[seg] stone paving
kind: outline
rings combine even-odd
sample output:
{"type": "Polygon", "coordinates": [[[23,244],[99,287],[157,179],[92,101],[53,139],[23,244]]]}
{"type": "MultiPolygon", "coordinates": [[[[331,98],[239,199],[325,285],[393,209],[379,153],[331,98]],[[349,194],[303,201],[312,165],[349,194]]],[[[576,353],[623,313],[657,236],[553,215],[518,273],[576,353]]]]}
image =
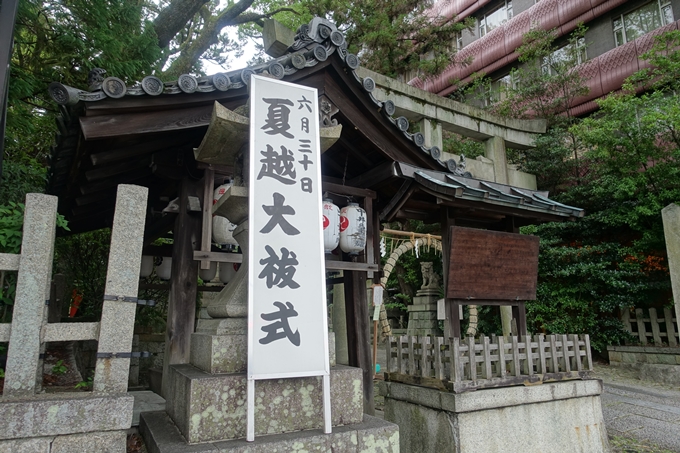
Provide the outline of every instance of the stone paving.
{"type": "Polygon", "coordinates": [[[623,436],[648,441],[661,447],[680,452],[680,387],[675,387],[656,382],[638,380],[636,371],[602,364],[595,364],[595,376],[603,380],[605,392],[602,396],[603,411],[607,430],[609,436],[623,436]]]}

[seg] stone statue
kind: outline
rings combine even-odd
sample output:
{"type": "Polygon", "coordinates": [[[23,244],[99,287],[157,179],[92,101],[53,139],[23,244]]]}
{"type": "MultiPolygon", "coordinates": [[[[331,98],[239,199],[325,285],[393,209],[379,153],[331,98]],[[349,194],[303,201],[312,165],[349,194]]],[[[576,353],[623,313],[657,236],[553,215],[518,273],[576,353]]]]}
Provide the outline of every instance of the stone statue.
{"type": "Polygon", "coordinates": [[[421,271],[423,279],[423,284],[420,289],[423,290],[439,290],[441,282],[439,276],[434,270],[432,262],[421,262],[421,271]]]}

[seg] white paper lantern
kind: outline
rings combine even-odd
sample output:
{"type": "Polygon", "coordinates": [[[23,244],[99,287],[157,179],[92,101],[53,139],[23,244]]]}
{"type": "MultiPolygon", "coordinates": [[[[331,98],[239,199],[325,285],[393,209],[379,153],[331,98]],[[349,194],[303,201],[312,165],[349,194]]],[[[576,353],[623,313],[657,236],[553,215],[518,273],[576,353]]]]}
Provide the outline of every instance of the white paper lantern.
{"type": "Polygon", "coordinates": [[[224,194],[231,185],[231,183],[227,183],[219,186],[214,190],[213,205],[216,204],[219,199],[224,194]]]}
{"type": "Polygon", "coordinates": [[[148,277],[153,273],[154,257],[150,256],[143,255],[141,260],[140,271],[140,277],[148,277]]]}
{"type": "MultiPolygon", "coordinates": [[[[233,237],[233,232],[235,227],[227,218],[219,216],[213,216],[212,225],[212,239],[214,243],[221,245],[239,245],[233,237]]],[[[231,185],[231,183],[223,184],[216,188],[214,192],[213,205],[221,198],[231,185]]]]}
{"type": "Polygon", "coordinates": [[[238,245],[237,241],[234,239],[233,234],[235,227],[227,218],[219,216],[213,216],[212,221],[212,239],[214,243],[221,245],[238,245]]]}
{"type": "Polygon", "coordinates": [[[215,277],[217,272],[217,262],[212,261],[214,262],[210,262],[210,268],[208,269],[199,269],[199,276],[204,282],[208,282],[212,281],[215,277]]]}
{"type": "Polygon", "coordinates": [[[226,284],[229,283],[236,273],[239,265],[236,263],[230,263],[222,262],[219,266],[219,278],[221,282],[226,284]]]}
{"type": "Polygon", "coordinates": [[[163,257],[160,265],[156,269],[156,273],[159,278],[163,280],[170,280],[171,276],[172,262],[172,258],[168,257],[163,257]]]}
{"type": "Polygon", "coordinates": [[[324,249],[327,254],[338,247],[340,235],[340,209],[329,199],[325,199],[323,202],[322,216],[324,240],[324,249]]]}
{"type": "Polygon", "coordinates": [[[356,203],[349,203],[348,206],[343,207],[340,212],[340,233],[339,244],[342,251],[351,255],[355,255],[363,251],[366,245],[366,212],[356,203]]]}

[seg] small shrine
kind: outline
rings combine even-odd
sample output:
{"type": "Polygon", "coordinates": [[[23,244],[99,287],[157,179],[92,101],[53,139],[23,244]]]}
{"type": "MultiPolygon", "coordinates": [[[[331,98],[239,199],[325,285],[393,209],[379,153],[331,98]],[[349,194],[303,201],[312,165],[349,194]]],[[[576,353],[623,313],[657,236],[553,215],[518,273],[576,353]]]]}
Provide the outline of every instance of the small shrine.
{"type": "MultiPolygon", "coordinates": [[[[298,30],[292,40],[278,35],[272,22],[267,24],[265,46],[274,59],[255,66],[199,78],[185,73],[177,81],[163,82],[152,75],[132,85],[102,70],[95,71],[88,91],[53,82],[48,90],[63,112],[49,175],[49,193],[58,197],[58,207],[75,233],[111,226],[118,185],[136,184],[149,190],[143,238],[143,254],[171,258],[169,303],[162,381],[166,412],[142,413],[140,429],[151,451],[288,451],[293,446],[324,451],[399,451],[398,425],[374,418],[373,385],[374,365],[371,358],[367,280],[380,280],[380,224],[403,218],[441,224],[445,281],[441,283],[423,262],[425,279],[411,311],[414,334],[437,328],[432,313],[441,292],[447,295],[445,336],[461,336],[457,308],[461,301],[447,284],[456,264],[449,232],[454,227],[516,233],[520,226],[537,222],[577,219],[584,211],[549,200],[547,193],[535,190],[535,179],[507,165],[504,146],[531,147],[536,134],[545,131],[545,122],[503,120],[450,100],[432,95],[360,68],[358,56],[348,53],[344,36],[331,22],[318,17],[298,30]],[[250,231],[304,230],[285,221],[293,210],[311,224],[341,207],[345,214],[336,221],[357,224],[360,232],[341,235],[335,253],[319,254],[320,265],[298,268],[295,277],[315,275],[322,285],[344,285],[346,326],[335,335],[348,345],[348,366],[335,364],[333,337],[326,330],[325,320],[300,324],[295,329],[317,327],[320,349],[329,353],[322,373],[313,370],[289,379],[284,370],[276,376],[253,371],[255,345],[247,318],[253,303],[252,267],[267,275],[268,258],[302,260],[301,245],[294,256],[291,251],[297,242],[256,243],[250,231]],[[254,161],[249,151],[257,131],[292,135],[280,121],[306,111],[308,103],[289,104],[272,95],[258,97],[259,108],[272,116],[254,124],[252,90],[262,79],[285,83],[315,92],[313,117],[305,116],[296,128],[318,130],[318,161],[304,159],[317,144],[307,141],[260,144],[254,161]],[[199,273],[213,271],[216,262],[227,270],[233,263],[242,265],[196,319],[196,299],[199,273]],[[288,192],[269,190],[267,200],[257,198],[263,212],[253,211],[254,184],[265,172],[287,187],[294,185],[324,198],[290,205],[288,192]],[[442,128],[484,141],[487,156],[473,160],[443,152],[442,128]],[[238,245],[238,254],[217,247],[213,230],[238,245]],[[153,241],[172,232],[172,246],[152,247],[153,241]],[[343,272],[343,277],[324,277],[321,270],[343,272]],[[320,187],[316,187],[309,169],[318,169],[320,187]],[[263,225],[253,213],[268,214],[263,225]]],[[[262,313],[259,318],[275,322],[296,310],[295,301],[280,299],[272,312],[262,313]]],[[[285,335],[285,344],[296,344],[296,330],[276,323],[258,343],[285,335]]],[[[298,282],[282,264],[267,286],[286,290],[298,282]]],[[[307,296],[304,301],[325,314],[324,296],[307,296]]],[[[269,358],[282,370],[287,366],[285,348],[269,358]]]]}

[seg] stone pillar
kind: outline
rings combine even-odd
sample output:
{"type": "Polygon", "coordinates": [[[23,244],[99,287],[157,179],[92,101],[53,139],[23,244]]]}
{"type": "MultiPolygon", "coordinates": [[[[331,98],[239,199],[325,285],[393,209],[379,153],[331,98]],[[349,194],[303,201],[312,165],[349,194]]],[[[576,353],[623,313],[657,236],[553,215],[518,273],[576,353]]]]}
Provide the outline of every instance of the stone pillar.
{"type": "Polygon", "coordinates": [[[680,320],[680,206],[673,203],[662,209],[662,217],[669,267],[676,318],[680,320]]]}
{"type": "Polygon", "coordinates": [[[505,143],[503,137],[495,136],[485,141],[485,157],[493,161],[494,165],[494,181],[501,184],[508,184],[508,180],[509,182],[505,143]]]}
{"type": "MultiPolygon", "coordinates": [[[[494,169],[494,181],[501,184],[509,184],[508,168],[505,143],[503,137],[495,136],[485,141],[485,157],[493,161],[494,169]]],[[[512,307],[506,306],[501,306],[500,309],[503,335],[507,337],[511,335],[512,307]]]]}
{"type": "Polygon", "coordinates": [[[40,194],[27,194],[25,208],[23,237],[19,264],[14,308],[8,349],[4,390],[4,397],[15,397],[32,395],[41,389],[42,371],[39,355],[44,349],[40,337],[42,327],[46,320],[46,306],[44,301],[48,299],[52,265],[56,222],[57,198],[40,194]]]}
{"type": "Polygon", "coordinates": [[[442,128],[441,123],[432,120],[428,118],[423,118],[420,122],[420,129],[425,138],[425,146],[428,147],[437,146],[441,150],[443,150],[443,139],[442,128]]]}
{"type": "MultiPolygon", "coordinates": [[[[105,291],[105,300],[103,305],[98,344],[98,356],[103,353],[122,354],[131,352],[134,326],[137,304],[123,300],[129,297],[136,299],[138,290],[148,192],[148,188],[119,184],[111,236],[111,241],[105,291]]],[[[98,357],[93,385],[93,392],[122,393],[127,391],[130,363],[130,358],[114,357],[98,357]]]]}

